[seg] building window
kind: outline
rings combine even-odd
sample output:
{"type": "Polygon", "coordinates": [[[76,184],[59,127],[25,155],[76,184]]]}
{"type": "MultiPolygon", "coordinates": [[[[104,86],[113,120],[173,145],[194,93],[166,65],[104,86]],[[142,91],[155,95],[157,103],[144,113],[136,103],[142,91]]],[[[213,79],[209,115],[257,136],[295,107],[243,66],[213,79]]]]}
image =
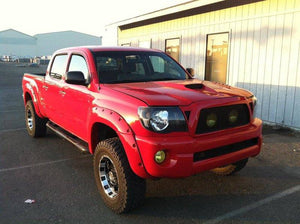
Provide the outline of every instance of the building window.
{"type": "Polygon", "coordinates": [[[224,83],[226,83],[227,69],[228,53],[228,49],[229,33],[219,33],[217,34],[208,34],[207,37],[206,59],[205,70],[205,80],[214,81],[224,83]]]}
{"type": "Polygon", "coordinates": [[[166,54],[167,54],[173,58],[178,62],[179,62],[180,52],[180,38],[175,38],[173,39],[166,39],[165,44],[165,50],[166,54]]]}

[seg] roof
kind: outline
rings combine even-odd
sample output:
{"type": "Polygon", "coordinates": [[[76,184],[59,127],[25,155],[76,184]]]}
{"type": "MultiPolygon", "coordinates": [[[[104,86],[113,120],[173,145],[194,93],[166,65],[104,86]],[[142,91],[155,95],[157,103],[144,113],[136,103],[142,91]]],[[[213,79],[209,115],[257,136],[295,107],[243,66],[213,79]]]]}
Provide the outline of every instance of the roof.
{"type": "Polygon", "coordinates": [[[168,15],[182,11],[187,10],[198,7],[200,7],[208,5],[219,2],[225,1],[227,0],[194,0],[190,1],[173,6],[169,7],[159,10],[145,14],[131,18],[113,23],[106,26],[116,25],[121,26],[134,23],[140,21],[142,21],[168,15]]]}
{"type": "Polygon", "coordinates": [[[61,35],[66,34],[77,34],[87,36],[99,38],[100,37],[84,33],[71,30],[67,30],[65,31],[61,31],[53,32],[43,33],[34,35],[34,37],[49,36],[55,35],[59,34],[57,35],[63,34],[61,35]]]}
{"type": "Polygon", "coordinates": [[[19,34],[28,38],[36,39],[36,38],[27,34],[21,32],[14,29],[8,29],[0,31],[0,35],[4,33],[9,33],[7,32],[15,33],[19,34]]]}
{"type": "Polygon", "coordinates": [[[144,48],[126,47],[112,47],[94,46],[79,46],[77,47],[73,47],[61,49],[55,52],[57,55],[57,53],[61,53],[69,51],[84,50],[89,50],[93,52],[111,51],[130,51],[134,52],[141,51],[156,52],[160,52],[159,50],[144,48]]]}
{"type": "Polygon", "coordinates": [[[155,23],[191,16],[195,15],[223,9],[252,3],[262,1],[264,0],[193,0],[187,2],[170,7],[159,10],[135,17],[117,22],[108,25],[105,27],[114,26],[118,26],[122,30],[155,23]]]}

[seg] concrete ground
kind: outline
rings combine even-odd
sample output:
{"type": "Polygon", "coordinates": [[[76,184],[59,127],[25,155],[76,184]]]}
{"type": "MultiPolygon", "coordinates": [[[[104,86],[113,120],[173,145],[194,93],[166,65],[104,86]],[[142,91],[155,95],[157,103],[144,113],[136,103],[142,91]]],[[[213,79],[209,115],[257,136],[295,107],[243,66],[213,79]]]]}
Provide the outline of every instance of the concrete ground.
{"type": "Polygon", "coordinates": [[[251,158],[245,168],[236,175],[228,177],[222,177],[206,172],[184,179],[162,179],[157,181],[151,180],[147,181],[147,190],[145,204],[127,215],[116,215],[106,208],[97,191],[93,175],[92,156],[82,154],[72,145],[49,131],[47,137],[36,139],[30,138],[26,132],[24,118],[24,108],[22,100],[21,80],[24,71],[29,72],[44,72],[45,68],[18,67],[14,64],[6,64],[0,63],[0,223],[26,223],[31,224],[40,223],[211,223],[257,224],[264,223],[300,223],[300,135],[283,130],[274,130],[269,127],[264,129],[264,142],[261,154],[255,158],[251,158]],[[27,199],[34,199],[36,203],[30,204],[23,203],[27,199]]]}

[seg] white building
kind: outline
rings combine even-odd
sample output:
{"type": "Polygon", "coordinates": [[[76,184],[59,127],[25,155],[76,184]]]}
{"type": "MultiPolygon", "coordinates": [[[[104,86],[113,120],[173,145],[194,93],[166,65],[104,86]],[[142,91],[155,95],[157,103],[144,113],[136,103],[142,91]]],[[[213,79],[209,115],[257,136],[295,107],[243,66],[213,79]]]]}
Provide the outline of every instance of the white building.
{"type": "Polygon", "coordinates": [[[86,45],[101,45],[102,38],[78,32],[72,31],[55,32],[51,33],[39,34],[32,36],[28,35],[12,29],[7,29],[9,30],[0,31],[0,56],[4,55],[20,57],[29,57],[51,55],[56,50],[61,48],[77,46],[86,45]]]}
{"type": "Polygon", "coordinates": [[[55,32],[40,34],[38,34],[34,36],[37,40],[37,55],[41,56],[44,55],[52,55],[53,52],[59,49],[69,47],[88,45],[101,45],[101,42],[102,38],[78,32],[70,31],[63,31],[61,32],[55,32]]]}
{"type": "Polygon", "coordinates": [[[25,57],[34,56],[36,55],[36,38],[31,36],[12,29],[8,29],[0,32],[0,56],[4,55],[13,56],[25,57]]]}
{"type": "Polygon", "coordinates": [[[194,68],[198,78],[222,82],[247,89],[253,92],[259,99],[256,112],[257,116],[270,123],[296,128],[300,129],[300,0],[195,0],[189,2],[112,24],[107,26],[103,41],[104,45],[125,45],[149,47],[165,51],[176,59],[185,67],[194,68]]]}

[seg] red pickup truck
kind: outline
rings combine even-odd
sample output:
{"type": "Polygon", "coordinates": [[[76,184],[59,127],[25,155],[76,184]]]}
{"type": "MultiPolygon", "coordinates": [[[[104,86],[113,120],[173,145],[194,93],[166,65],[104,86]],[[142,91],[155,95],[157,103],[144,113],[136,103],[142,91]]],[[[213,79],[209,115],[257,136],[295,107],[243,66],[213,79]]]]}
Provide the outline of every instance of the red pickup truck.
{"type": "Polygon", "coordinates": [[[59,50],[55,52],[49,64],[46,74],[24,74],[22,86],[25,109],[26,128],[31,137],[46,136],[47,127],[72,143],[81,150],[94,154],[94,171],[96,183],[103,200],[107,206],[117,213],[127,212],[140,204],[144,198],[146,186],[145,178],[177,178],[190,176],[203,171],[209,170],[222,175],[230,175],[242,169],[250,158],[259,154],[262,142],[262,121],[254,117],[256,98],[251,92],[227,85],[196,79],[174,60],[163,52],[148,49],[117,47],[113,48],[97,47],[78,47],[59,50]]]}

